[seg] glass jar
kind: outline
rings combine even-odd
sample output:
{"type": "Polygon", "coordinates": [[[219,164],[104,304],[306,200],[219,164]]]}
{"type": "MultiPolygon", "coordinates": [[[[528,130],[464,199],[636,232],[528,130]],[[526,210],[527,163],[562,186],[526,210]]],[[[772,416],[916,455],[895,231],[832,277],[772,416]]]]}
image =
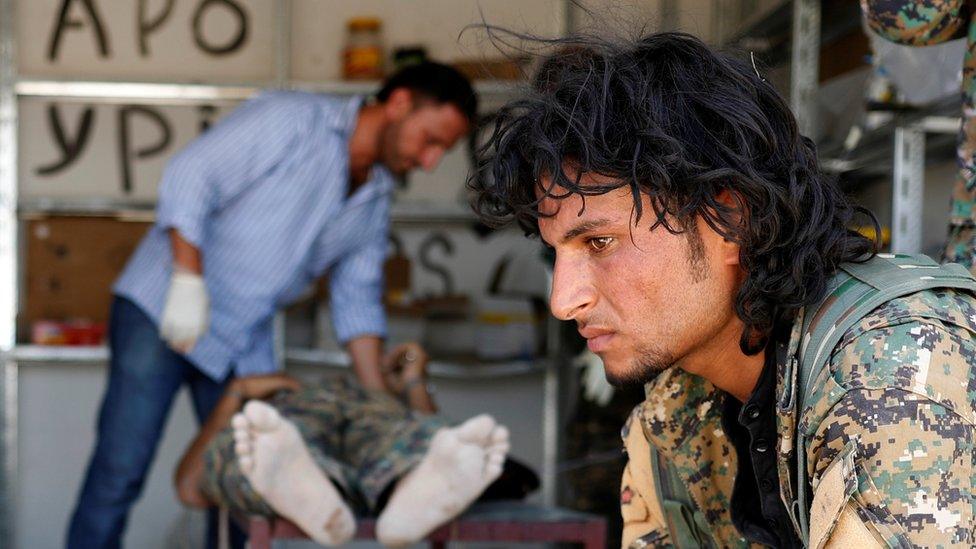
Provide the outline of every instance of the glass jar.
{"type": "Polygon", "coordinates": [[[381,35],[381,21],[374,17],[359,17],[348,20],[346,43],[343,53],[343,77],[350,80],[379,79],[383,77],[383,57],[381,35]]]}

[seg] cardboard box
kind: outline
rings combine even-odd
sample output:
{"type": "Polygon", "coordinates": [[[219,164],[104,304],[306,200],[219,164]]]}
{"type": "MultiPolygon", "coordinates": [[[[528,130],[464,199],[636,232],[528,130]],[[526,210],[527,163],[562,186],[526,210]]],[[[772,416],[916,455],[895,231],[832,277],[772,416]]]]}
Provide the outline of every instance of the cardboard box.
{"type": "Polygon", "coordinates": [[[97,323],[108,321],[112,285],[152,223],[142,221],[131,221],[108,217],[54,216],[45,218],[26,220],[24,228],[26,245],[25,300],[21,307],[21,334],[24,339],[36,321],[56,321],[85,320],[97,323]]]}

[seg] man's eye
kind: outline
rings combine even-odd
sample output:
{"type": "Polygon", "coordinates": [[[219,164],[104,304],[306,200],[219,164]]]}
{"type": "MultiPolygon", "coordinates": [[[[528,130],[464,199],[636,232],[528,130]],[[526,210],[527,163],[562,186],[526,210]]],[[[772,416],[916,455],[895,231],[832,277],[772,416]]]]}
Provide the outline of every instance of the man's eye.
{"type": "Polygon", "coordinates": [[[598,252],[602,251],[613,242],[613,237],[594,237],[589,239],[588,239],[587,243],[592,250],[598,252]]]}

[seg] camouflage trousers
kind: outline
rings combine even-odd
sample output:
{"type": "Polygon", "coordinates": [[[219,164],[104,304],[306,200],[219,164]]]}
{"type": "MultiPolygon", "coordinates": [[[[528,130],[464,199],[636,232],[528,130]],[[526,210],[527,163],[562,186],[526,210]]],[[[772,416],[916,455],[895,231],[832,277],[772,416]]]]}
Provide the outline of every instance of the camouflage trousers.
{"type": "MultiPolygon", "coordinates": [[[[868,27],[879,36],[899,44],[914,46],[928,46],[966,37],[967,45],[963,64],[962,99],[962,124],[958,138],[957,157],[960,167],[950,200],[950,211],[947,241],[943,254],[943,261],[962,263],[975,274],[974,253],[976,249],[976,165],[976,20],[966,0],[860,0],[868,27]]],[[[918,78],[926,78],[923,73],[918,78]]]]}
{"type": "MultiPolygon", "coordinates": [[[[377,513],[382,498],[395,481],[419,463],[424,455],[435,432],[448,424],[444,418],[414,412],[389,394],[365,390],[353,381],[341,377],[304,386],[300,391],[279,393],[267,401],[296,426],[316,463],[344,495],[353,510],[359,514],[377,513]]],[[[235,455],[232,432],[229,427],[219,433],[208,445],[204,454],[204,471],[201,488],[205,495],[215,503],[240,513],[271,516],[275,513],[253,489],[241,471],[235,455]]]]}

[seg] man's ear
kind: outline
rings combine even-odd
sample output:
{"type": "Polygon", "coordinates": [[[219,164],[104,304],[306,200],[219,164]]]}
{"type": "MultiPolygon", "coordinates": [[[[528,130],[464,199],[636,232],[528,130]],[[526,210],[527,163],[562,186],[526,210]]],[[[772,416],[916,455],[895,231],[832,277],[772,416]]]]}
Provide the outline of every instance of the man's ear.
{"type": "MultiPolygon", "coordinates": [[[[731,211],[727,214],[732,225],[737,226],[744,221],[745,214],[741,197],[732,191],[723,188],[715,197],[716,201],[731,211]]],[[[729,265],[740,265],[739,257],[740,247],[738,243],[726,238],[722,243],[722,259],[724,264],[729,265]]]]}
{"type": "Polygon", "coordinates": [[[407,88],[396,88],[391,91],[383,105],[385,114],[388,120],[394,122],[402,120],[408,114],[413,110],[414,104],[412,91],[407,88]]]}

